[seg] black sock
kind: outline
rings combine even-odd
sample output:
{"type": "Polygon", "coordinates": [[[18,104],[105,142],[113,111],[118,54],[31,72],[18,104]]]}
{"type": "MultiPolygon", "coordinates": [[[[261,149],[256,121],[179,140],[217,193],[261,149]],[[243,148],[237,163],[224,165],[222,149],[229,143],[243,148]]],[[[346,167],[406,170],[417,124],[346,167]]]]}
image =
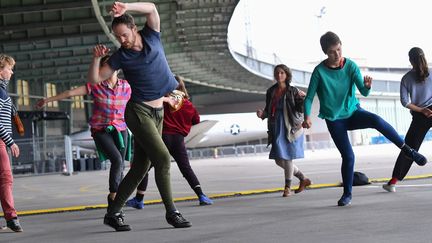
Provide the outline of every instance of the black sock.
{"type": "Polygon", "coordinates": [[[203,194],[202,190],[200,185],[198,185],[193,188],[193,189],[197,196],[198,195],[199,196],[203,194]]]}
{"type": "Polygon", "coordinates": [[[135,196],[138,201],[143,201],[144,195],[145,194],[136,193],[136,196],[135,196]]]}

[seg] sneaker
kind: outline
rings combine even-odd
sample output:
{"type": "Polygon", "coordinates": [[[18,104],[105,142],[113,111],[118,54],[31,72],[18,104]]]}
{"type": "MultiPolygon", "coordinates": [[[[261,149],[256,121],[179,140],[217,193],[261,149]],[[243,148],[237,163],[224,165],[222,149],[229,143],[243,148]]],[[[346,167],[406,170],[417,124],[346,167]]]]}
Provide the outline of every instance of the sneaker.
{"type": "Polygon", "coordinates": [[[23,230],[20,224],[18,219],[17,218],[13,218],[13,219],[7,221],[7,227],[11,229],[12,231],[17,232],[23,232],[23,230]]]}
{"type": "Polygon", "coordinates": [[[338,206],[346,206],[351,204],[351,200],[352,198],[351,196],[347,196],[343,195],[338,202],[338,206]]]}
{"type": "Polygon", "coordinates": [[[131,199],[126,202],[126,206],[132,207],[138,209],[143,209],[145,205],[144,206],[144,202],[139,200],[135,197],[131,199]]]}
{"type": "Polygon", "coordinates": [[[203,206],[208,205],[212,205],[213,203],[213,201],[205,195],[203,194],[201,195],[199,195],[199,205],[203,206]]]}
{"type": "Polygon", "coordinates": [[[301,179],[299,186],[297,190],[295,190],[295,192],[296,194],[302,192],[304,189],[305,191],[305,188],[311,185],[311,180],[307,178],[306,178],[302,180],[301,179]]]}
{"type": "Polygon", "coordinates": [[[385,183],[387,184],[383,184],[382,187],[385,191],[390,192],[396,192],[396,189],[395,184],[391,184],[385,183]]]}
{"type": "Polygon", "coordinates": [[[104,217],[104,224],[109,226],[113,228],[117,231],[130,231],[131,229],[129,225],[124,224],[124,219],[121,215],[120,213],[112,214],[108,214],[107,212],[104,217]]]}
{"type": "Polygon", "coordinates": [[[405,153],[406,157],[412,160],[420,166],[424,166],[427,162],[427,160],[424,156],[413,149],[411,148],[409,148],[405,153]]]}
{"type": "Polygon", "coordinates": [[[166,215],[166,219],[168,223],[176,228],[184,228],[193,226],[191,224],[191,223],[184,218],[183,217],[180,213],[176,211],[166,215]]]}

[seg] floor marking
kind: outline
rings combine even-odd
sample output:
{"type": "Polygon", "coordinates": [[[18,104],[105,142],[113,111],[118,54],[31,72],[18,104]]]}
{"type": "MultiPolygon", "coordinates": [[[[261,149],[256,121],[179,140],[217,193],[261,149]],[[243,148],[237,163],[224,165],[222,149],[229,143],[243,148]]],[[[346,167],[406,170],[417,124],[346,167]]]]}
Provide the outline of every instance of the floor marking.
{"type": "MultiPolygon", "coordinates": [[[[103,209],[107,208],[107,204],[99,204],[95,205],[82,205],[69,207],[55,208],[43,209],[31,210],[19,211],[16,213],[20,216],[27,215],[32,215],[54,213],[68,212],[88,210],[95,209],[103,209]]],[[[271,188],[269,189],[245,190],[245,191],[225,193],[207,195],[212,199],[219,198],[242,196],[253,195],[268,193],[282,192],[284,188],[271,188]]],[[[342,186],[340,182],[336,183],[331,183],[313,184],[306,189],[310,189],[333,188],[342,186]]],[[[432,178],[432,174],[426,174],[424,175],[412,176],[408,176],[403,180],[415,180],[421,179],[432,178]]],[[[175,202],[179,202],[197,200],[197,196],[190,196],[188,197],[182,197],[173,199],[175,202]]],[[[397,187],[428,187],[432,186],[432,184],[401,185],[398,184],[397,187]]],[[[378,178],[368,180],[372,183],[376,183],[387,182],[391,178],[378,178]]],[[[157,199],[155,200],[148,200],[144,201],[146,205],[158,204],[162,203],[162,199],[157,199]]],[[[374,188],[380,187],[383,185],[367,185],[361,187],[365,187],[374,188]]],[[[298,186],[295,186],[291,189],[294,190],[298,188],[298,186]]],[[[0,216],[4,216],[4,214],[0,212],[0,216]]]]}

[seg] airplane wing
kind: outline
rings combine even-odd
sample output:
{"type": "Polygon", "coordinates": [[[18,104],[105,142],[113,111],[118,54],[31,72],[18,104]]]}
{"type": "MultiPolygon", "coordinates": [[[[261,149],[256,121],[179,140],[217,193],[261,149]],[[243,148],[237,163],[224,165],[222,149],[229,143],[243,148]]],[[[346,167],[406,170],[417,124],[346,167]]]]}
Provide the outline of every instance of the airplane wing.
{"type": "Polygon", "coordinates": [[[204,120],[197,124],[192,126],[190,133],[184,139],[186,147],[195,147],[201,140],[205,135],[205,133],[211,129],[218,121],[214,120],[204,120]]]}

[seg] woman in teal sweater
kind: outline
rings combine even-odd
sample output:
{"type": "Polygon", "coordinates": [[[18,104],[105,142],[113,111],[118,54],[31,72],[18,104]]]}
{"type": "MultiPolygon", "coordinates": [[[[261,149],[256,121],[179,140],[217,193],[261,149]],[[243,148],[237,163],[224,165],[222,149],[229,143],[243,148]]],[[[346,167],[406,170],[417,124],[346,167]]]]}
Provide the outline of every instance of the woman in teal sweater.
{"type": "Polygon", "coordinates": [[[352,130],[368,128],[373,128],[377,130],[397,146],[410,158],[420,165],[426,164],[426,158],[404,143],[392,126],[377,115],[367,111],[361,108],[358,100],[355,95],[356,87],[364,97],[369,94],[372,83],[372,78],[366,75],[363,79],[358,67],[353,61],[342,56],[341,42],[338,36],[332,32],[326,32],[320,39],[321,48],[328,58],[316,66],[312,74],[304,104],[305,108],[303,127],[308,128],[312,126],[310,115],[313,99],[316,93],[320,102],[319,117],[325,120],[330,134],[342,157],[342,163],[341,170],[344,190],[342,196],[338,202],[338,206],[343,206],[351,204],[354,166],[355,158],[348,136],[347,130],[352,130]]]}

